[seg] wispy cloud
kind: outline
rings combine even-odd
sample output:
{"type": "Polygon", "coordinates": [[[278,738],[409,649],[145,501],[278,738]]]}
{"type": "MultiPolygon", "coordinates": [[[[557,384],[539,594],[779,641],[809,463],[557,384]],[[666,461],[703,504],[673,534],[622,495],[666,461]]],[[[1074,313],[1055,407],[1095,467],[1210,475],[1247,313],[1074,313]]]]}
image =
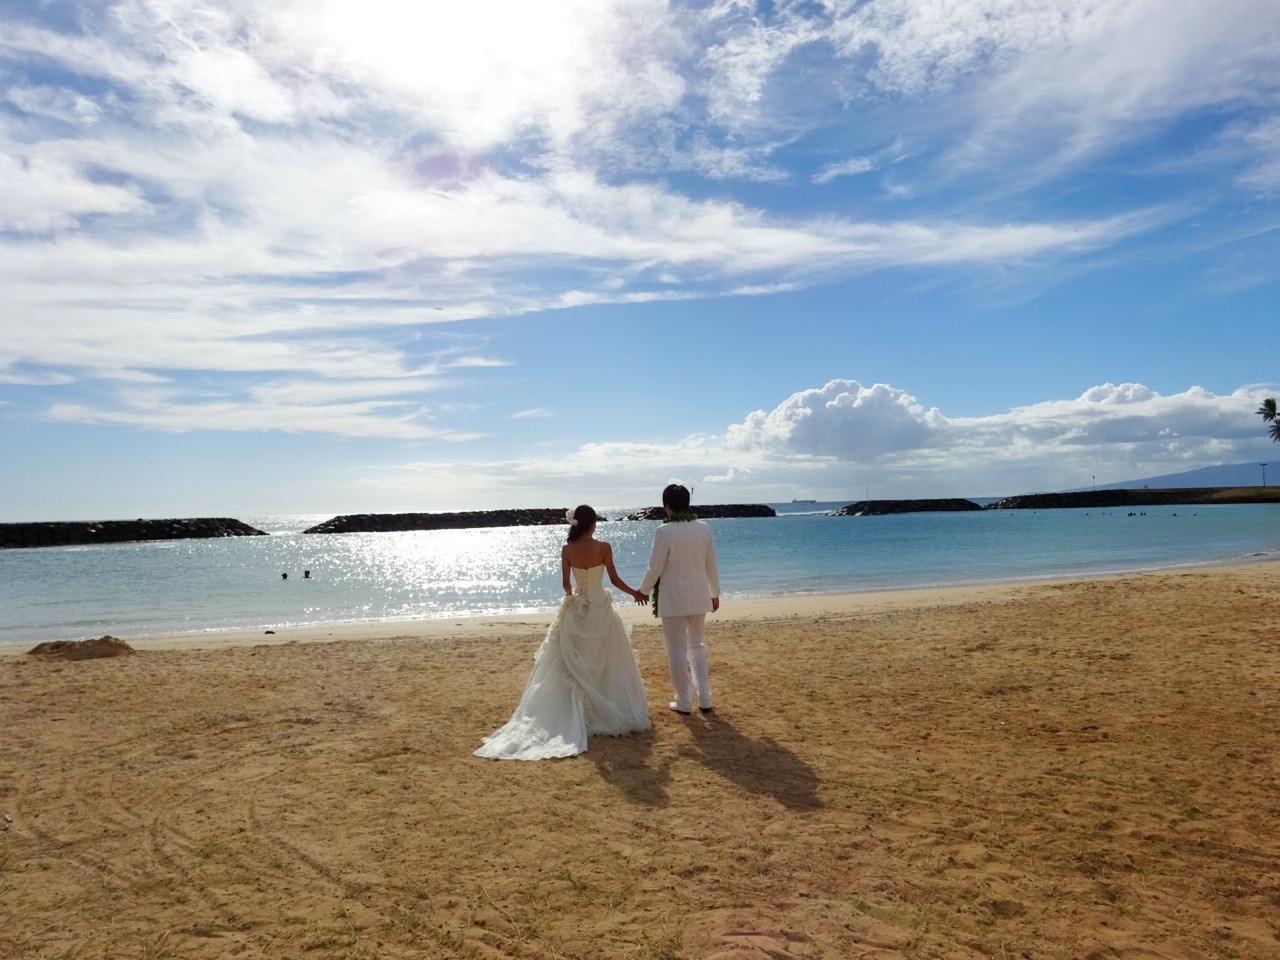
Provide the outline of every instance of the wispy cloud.
{"type": "MultiPolygon", "coordinates": [[[[268,4],[111,0],[66,14],[54,5],[19,5],[0,15],[0,379],[13,388],[40,390],[42,414],[62,422],[125,423],[161,430],[313,431],[336,436],[458,440],[475,436],[420,400],[458,389],[449,369],[479,380],[520,362],[501,345],[435,354],[410,342],[425,331],[584,306],[769,295],[902,266],[1000,277],[1031,267],[1086,272],[1105,255],[1197,209],[1122,194],[1082,205],[1039,204],[1035,187],[1088,173],[1091,164],[1178,128],[1196,132],[1185,160],[1250,198],[1275,192],[1280,152],[1280,30],[1273,0],[1088,0],[835,0],[825,3],[675,5],[656,0],[539,0],[418,6],[385,0],[297,0],[268,4]],[[867,176],[893,166],[893,181],[867,176]]],[[[770,443],[799,443],[824,415],[834,434],[814,433],[810,457],[841,441],[840,423],[861,425],[857,441],[869,456],[954,447],[970,436],[1020,450],[993,422],[970,428],[917,408],[892,388],[851,389],[798,420],[804,397],[732,428],[728,445],[766,456],[770,443]]],[[[1022,437],[1049,430],[1044,410],[1015,417],[1022,437]]]]}
{"type": "Polygon", "coordinates": [[[859,157],[826,165],[818,174],[813,176],[813,182],[817,184],[825,184],[839,177],[863,174],[876,168],[873,161],[864,157],[859,157]]]}
{"type": "Polygon", "coordinates": [[[1239,177],[1239,182],[1269,194],[1280,189],[1280,116],[1272,116],[1239,134],[1241,141],[1246,148],[1246,167],[1239,177]]]}
{"type": "Polygon", "coordinates": [[[46,413],[50,420],[83,424],[105,424],[139,426],[167,432],[218,431],[254,432],[271,431],[380,439],[465,441],[477,436],[433,425],[431,413],[421,405],[397,400],[374,401],[328,402],[321,400],[291,401],[280,395],[286,391],[265,391],[265,395],[246,400],[212,400],[189,396],[167,389],[121,391],[110,404],[94,405],[55,402],[46,413]]]}

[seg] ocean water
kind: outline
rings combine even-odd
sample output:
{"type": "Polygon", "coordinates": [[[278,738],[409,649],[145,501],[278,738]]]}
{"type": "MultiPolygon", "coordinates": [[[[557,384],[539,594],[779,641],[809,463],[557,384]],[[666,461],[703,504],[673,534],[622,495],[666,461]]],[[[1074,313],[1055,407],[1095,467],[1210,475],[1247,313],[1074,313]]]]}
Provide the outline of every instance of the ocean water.
{"type": "MultiPolygon", "coordinates": [[[[0,550],[0,644],[27,644],[52,639],[78,639],[109,634],[125,638],[154,634],[524,613],[550,613],[560,600],[559,550],[565,527],[521,527],[429,532],[305,535],[299,531],[328,516],[241,517],[272,536],[0,550]]],[[[711,521],[717,544],[724,604],[746,597],[832,594],[922,587],[1028,581],[1119,572],[1171,569],[1280,557],[1280,506],[1270,504],[1126,509],[1011,510],[853,518],[828,515],[844,503],[775,504],[779,517],[711,521]]],[[[634,586],[643,575],[655,522],[602,522],[596,536],[613,544],[618,570],[634,586]]],[[[619,517],[629,509],[601,511],[619,517]]]]}

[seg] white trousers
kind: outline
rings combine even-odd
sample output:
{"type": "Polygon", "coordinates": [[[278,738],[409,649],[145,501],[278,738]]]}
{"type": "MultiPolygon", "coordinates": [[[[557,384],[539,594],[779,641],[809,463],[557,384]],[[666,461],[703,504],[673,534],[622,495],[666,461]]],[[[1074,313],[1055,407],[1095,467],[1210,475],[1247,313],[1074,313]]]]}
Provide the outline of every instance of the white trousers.
{"type": "Polygon", "coordinates": [[[711,708],[712,696],[709,680],[707,657],[703,638],[705,614],[680,616],[665,616],[661,618],[675,700],[676,709],[687,711],[691,709],[695,701],[700,708],[711,708]]]}

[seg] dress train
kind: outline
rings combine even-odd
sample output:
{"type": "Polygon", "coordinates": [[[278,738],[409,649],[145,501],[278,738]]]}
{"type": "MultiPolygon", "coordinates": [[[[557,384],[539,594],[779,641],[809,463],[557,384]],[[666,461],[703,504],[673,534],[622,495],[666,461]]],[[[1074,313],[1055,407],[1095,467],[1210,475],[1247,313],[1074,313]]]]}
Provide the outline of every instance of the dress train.
{"type": "Polygon", "coordinates": [[[535,658],[534,666],[520,701],[508,723],[487,737],[474,755],[486,758],[532,760],[574,756],[585,751],[590,734],[618,735],[647,730],[651,725],[644,685],[630,640],[631,628],[612,607],[612,595],[603,587],[604,565],[598,565],[585,570],[574,568],[575,592],[563,601],[535,658]]]}

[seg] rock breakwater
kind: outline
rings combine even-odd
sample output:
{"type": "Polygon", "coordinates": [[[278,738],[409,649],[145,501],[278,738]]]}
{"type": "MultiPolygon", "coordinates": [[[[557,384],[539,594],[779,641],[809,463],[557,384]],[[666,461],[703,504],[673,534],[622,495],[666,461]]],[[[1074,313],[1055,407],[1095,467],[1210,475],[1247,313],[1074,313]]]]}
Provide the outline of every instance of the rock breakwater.
{"type": "MultiPolygon", "coordinates": [[[[776,510],[764,504],[729,504],[727,505],[694,505],[689,509],[701,519],[776,517],[776,510]]],[[[646,520],[660,520],[665,518],[665,510],[659,506],[627,515],[624,519],[633,521],[646,520]]]]}
{"type": "Polygon", "coordinates": [[[365,532],[391,532],[492,527],[566,524],[567,508],[561,507],[439,513],[363,514],[337,516],[304,530],[303,534],[319,534],[365,532]]]}
{"type": "Polygon", "coordinates": [[[227,518],[191,518],[123,521],[0,523],[0,549],[42,547],[157,540],[196,539],[237,536],[266,536],[264,532],[235,519],[227,518]]]}
{"type": "Polygon", "coordinates": [[[989,509],[1040,509],[1124,507],[1135,507],[1159,505],[1237,504],[1248,503],[1271,503],[1280,501],[1280,487],[1258,487],[1161,488],[1135,488],[1032,494],[1004,498],[992,504],[989,509]]]}
{"type": "Polygon", "coordinates": [[[940,499],[888,500],[865,500],[846,505],[833,512],[832,516],[865,516],[888,515],[919,512],[947,512],[980,511],[982,507],[970,500],[955,498],[940,499]]]}

